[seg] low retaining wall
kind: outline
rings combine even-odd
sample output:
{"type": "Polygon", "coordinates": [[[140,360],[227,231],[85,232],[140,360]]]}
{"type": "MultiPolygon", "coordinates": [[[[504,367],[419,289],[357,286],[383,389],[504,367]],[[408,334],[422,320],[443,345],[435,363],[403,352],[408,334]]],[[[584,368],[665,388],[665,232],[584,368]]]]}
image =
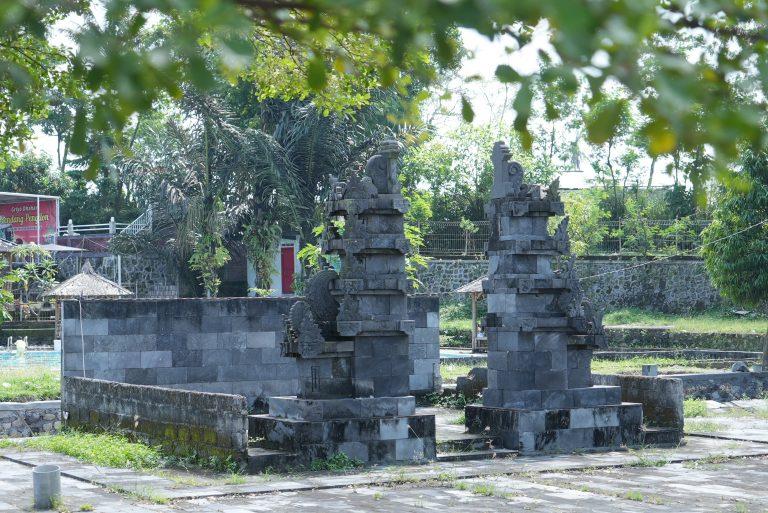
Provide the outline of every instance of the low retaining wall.
{"type": "Polygon", "coordinates": [[[135,385],[83,378],[63,377],[61,409],[67,414],[67,425],[78,428],[116,430],[134,435],[151,443],[162,445],[164,449],[180,456],[194,454],[205,456],[245,458],[247,452],[248,434],[247,409],[246,400],[243,396],[186,391],[150,386],[135,385]]]}
{"type": "MultiPolygon", "coordinates": [[[[608,256],[585,256],[578,257],[575,263],[576,272],[583,279],[582,286],[586,294],[598,308],[608,310],[631,307],[675,313],[709,309],[724,304],[723,300],[709,279],[701,259],[694,257],[678,257],[659,260],[652,257],[608,256]]],[[[430,293],[445,293],[458,300],[462,295],[451,294],[455,289],[488,273],[488,260],[464,260],[430,259],[426,268],[419,270],[417,278],[422,282],[424,291],[430,293]]]]}
{"type": "MultiPolygon", "coordinates": [[[[298,371],[295,359],[281,356],[280,345],[284,338],[283,315],[287,315],[296,298],[226,298],[222,299],[154,299],[82,300],[82,336],[80,318],[80,306],[77,301],[64,301],[62,329],[62,374],[143,385],[154,385],[177,389],[244,395],[257,410],[264,410],[267,397],[296,395],[298,388],[298,371]]],[[[415,295],[408,298],[409,316],[417,322],[411,345],[411,393],[422,394],[439,390],[439,335],[438,331],[439,301],[437,296],[415,295]]]]}
{"type": "Polygon", "coordinates": [[[657,377],[592,374],[593,382],[597,385],[609,385],[621,387],[622,402],[642,403],[644,424],[650,426],[676,429],[682,433],[684,425],[684,416],[683,409],[684,391],[683,382],[679,379],[664,377],[657,377]]]}
{"type": "Polygon", "coordinates": [[[766,334],[708,333],[677,332],[663,328],[607,327],[606,331],[608,347],[612,349],[624,347],[663,348],[674,347],[679,348],[718,349],[727,348],[734,351],[762,351],[766,334]]]}
{"type": "Polygon", "coordinates": [[[54,434],[58,432],[61,426],[62,415],[60,401],[55,400],[51,401],[38,401],[21,403],[15,402],[0,402],[0,438],[7,437],[27,437],[40,434],[54,434]]]}
{"type": "Polygon", "coordinates": [[[681,374],[668,376],[682,380],[684,388],[684,393],[686,397],[702,399],[709,399],[722,402],[746,398],[762,398],[768,389],[768,372],[726,372],[722,373],[681,374]]]}

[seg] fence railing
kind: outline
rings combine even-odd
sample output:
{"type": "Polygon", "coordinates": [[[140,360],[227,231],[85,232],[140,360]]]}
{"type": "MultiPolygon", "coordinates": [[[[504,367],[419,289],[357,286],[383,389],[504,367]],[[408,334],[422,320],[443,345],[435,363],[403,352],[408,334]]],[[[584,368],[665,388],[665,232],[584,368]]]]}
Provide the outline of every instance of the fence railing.
{"type": "Polygon", "coordinates": [[[153,212],[151,207],[129,224],[122,229],[121,232],[127,235],[135,235],[146,229],[151,229],[153,218],[153,212]]]}
{"type": "MultiPolygon", "coordinates": [[[[649,219],[634,219],[630,220],[606,221],[598,222],[581,243],[582,249],[586,244],[586,254],[673,254],[692,250],[701,244],[701,232],[710,222],[709,220],[691,219],[653,220],[649,219]]],[[[477,258],[484,256],[484,247],[490,235],[489,221],[483,220],[462,223],[450,221],[432,221],[419,225],[424,244],[420,251],[423,255],[432,257],[477,258]]]]}
{"type": "Polygon", "coordinates": [[[59,236],[73,236],[85,234],[115,234],[129,226],[129,223],[123,223],[115,222],[113,217],[108,223],[87,224],[75,225],[70,218],[68,225],[63,225],[59,227],[59,236]]]}

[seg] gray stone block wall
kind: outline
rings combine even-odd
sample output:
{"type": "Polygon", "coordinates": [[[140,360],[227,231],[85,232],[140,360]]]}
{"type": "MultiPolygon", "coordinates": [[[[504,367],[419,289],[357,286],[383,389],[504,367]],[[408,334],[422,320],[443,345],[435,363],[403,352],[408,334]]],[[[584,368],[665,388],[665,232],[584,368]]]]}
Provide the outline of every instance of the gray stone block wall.
{"type": "Polygon", "coordinates": [[[176,390],[153,386],[136,385],[69,376],[63,378],[61,408],[67,415],[67,424],[76,428],[118,430],[132,433],[154,444],[163,445],[165,449],[179,455],[194,454],[209,456],[245,458],[248,441],[248,426],[246,400],[242,395],[217,394],[176,390]]]}
{"type": "Polygon", "coordinates": [[[624,375],[599,375],[593,374],[592,379],[597,385],[621,386],[621,399],[625,402],[642,403],[643,411],[643,419],[646,425],[654,427],[673,428],[682,433],[684,426],[684,417],[683,410],[684,392],[683,382],[679,379],[664,377],[630,376],[624,375]]]}
{"type": "Polygon", "coordinates": [[[686,397],[715,400],[720,402],[748,398],[759,398],[764,397],[768,388],[768,372],[724,372],[720,373],[682,374],[673,376],[682,381],[686,397]]]}
{"type": "MultiPolygon", "coordinates": [[[[696,258],[681,258],[669,259],[630,269],[625,268],[654,260],[649,257],[631,257],[583,256],[576,259],[575,270],[580,277],[597,276],[581,282],[585,293],[598,307],[608,310],[627,307],[646,308],[673,313],[707,309],[722,305],[723,300],[710,281],[702,261],[696,258]]],[[[457,299],[463,297],[451,293],[457,288],[488,273],[488,260],[443,260],[435,259],[429,261],[427,267],[419,271],[418,278],[423,284],[421,292],[436,294],[449,294],[448,298],[457,299]]]]}
{"type": "Polygon", "coordinates": [[[61,426],[62,414],[59,400],[52,401],[38,401],[21,403],[15,402],[0,402],[0,438],[9,437],[13,438],[20,437],[28,437],[40,434],[54,434],[58,432],[61,426]]]}
{"type": "MultiPolygon", "coordinates": [[[[78,301],[64,302],[62,328],[62,376],[76,376],[143,385],[155,385],[178,389],[244,395],[258,411],[266,408],[266,397],[296,395],[298,388],[298,371],[295,359],[281,356],[280,345],[284,338],[283,314],[287,314],[295,298],[229,298],[225,299],[135,299],[82,301],[82,336],[78,301]]],[[[438,347],[439,341],[436,324],[439,306],[436,296],[411,296],[408,303],[417,327],[412,342],[412,392],[421,394],[435,390],[439,385],[438,347]]]]}
{"type": "Polygon", "coordinates": [[[408,312],[409,318],[415,321],[414,333],[409,348],[411,371],[409,378],[411,394],[422,394],[440,391],[442,381],[440,375],[439,342],[439,297],[435,295],[414,295],[408,297],[408,312]]]}

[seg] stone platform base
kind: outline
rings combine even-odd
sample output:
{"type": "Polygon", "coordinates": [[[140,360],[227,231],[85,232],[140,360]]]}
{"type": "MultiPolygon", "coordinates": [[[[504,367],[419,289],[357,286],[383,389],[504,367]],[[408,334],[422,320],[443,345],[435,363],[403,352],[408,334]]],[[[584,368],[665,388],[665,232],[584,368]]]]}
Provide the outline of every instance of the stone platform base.
{"type": "Polygon", "coordinates": [[[308,466],[313,460],[330,458],[339,452],[367,464],[426,461],[436,458],[435,425],[435,415],[416,414],[414,396],[391,398],[366,398],[314,400],[291,397],[270,398],[270,414],[249,416],[249,438],[258,440],[262,447],[284,451],[294,455],[294,464],[308,466]]]}
{"type": "Polygon", "coordinates": [[[487,432],[498,437],[506,449],[518,450],[522,454],[528,454],[546,452],[571,452],[577,450],[606,449],[643,444],[642,423],[642,405],[638,403],[622,403],[620,404],[572,408],[539,410],[526,410],[470,405],[465,408],[466,428],[471,433],[487,432]]]}

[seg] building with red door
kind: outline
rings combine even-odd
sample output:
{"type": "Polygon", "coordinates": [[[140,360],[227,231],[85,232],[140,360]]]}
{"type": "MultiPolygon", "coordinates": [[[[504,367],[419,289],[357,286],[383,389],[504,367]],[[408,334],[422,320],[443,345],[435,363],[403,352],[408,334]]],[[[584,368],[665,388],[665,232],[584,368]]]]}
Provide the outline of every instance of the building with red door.
{"type": "MultiPolygon", "coordinates": [[[[274,272],[272,276],[270,288],[273,292],[271,295],[278,296],[294,295],[294,279],[300,271],[300,264],[297,255],[300,248],[298,235],[294,238],[283,238],[281,239],[274,258],[274,272]]],[[[256,276],[252,265],[248,260],[247,267],[247,285],[249,290],[248,295],[253,296],[257,294],[250,290],[256,286],[256,276]]]]}

